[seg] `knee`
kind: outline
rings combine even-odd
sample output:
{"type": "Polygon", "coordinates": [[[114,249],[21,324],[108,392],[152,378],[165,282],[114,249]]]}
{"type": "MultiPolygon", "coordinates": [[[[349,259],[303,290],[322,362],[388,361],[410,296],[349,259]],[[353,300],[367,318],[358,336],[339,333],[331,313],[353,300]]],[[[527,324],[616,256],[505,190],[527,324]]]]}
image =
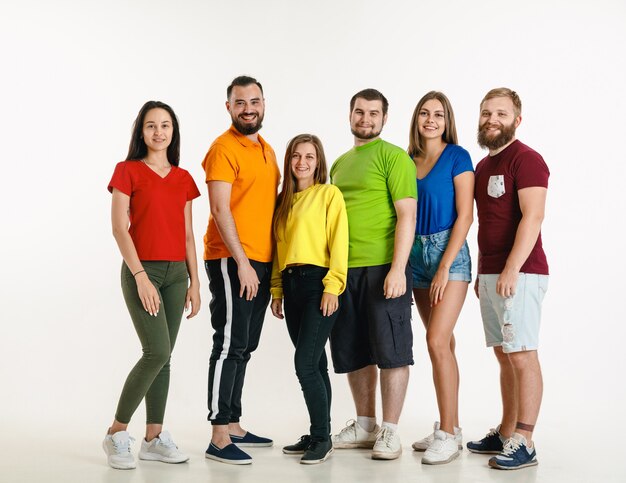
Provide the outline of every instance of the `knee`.
{"type": "Polygon", "coordinates": [[[538,364],[537,351],[521,351],[508,354],[508,358],[510,363],[516,371],[525,370],[523,369],[531,368],[538,364]]]}
{"type": "Polygon", "coordinates": [[[451,349],[451,343],[450,339],[432,335],[428,333],[427,338],[427,345],[429,353],[431,359],[441,359],[452,354],[451,349]]]}
{"type": "Polygon", "coordinates": [[[160,369],[165,366],[169,366],[171,352],[169,347],[162,346],[164,347],[156,347],[149,351],[145,351],[143,357],[152,367],[160,369]]]}

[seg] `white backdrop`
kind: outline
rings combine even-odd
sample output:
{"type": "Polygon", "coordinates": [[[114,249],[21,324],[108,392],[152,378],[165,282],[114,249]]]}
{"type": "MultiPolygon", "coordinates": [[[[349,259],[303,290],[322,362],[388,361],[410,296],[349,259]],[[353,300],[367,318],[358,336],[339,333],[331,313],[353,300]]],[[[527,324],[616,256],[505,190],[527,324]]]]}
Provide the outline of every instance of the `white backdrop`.
{"type": "MultiPolygon", "coordinates": [[[[625,321],[623,310],[626,268],[618,231],[623,223],[625,162],[621,141],[626,130],[624,85],[626,5],[623,1],[430,2],[410,1],[194,1],[2,1],[1,32],[0,121],[3,172],[0,298],[2,347],[0,417],[2,428],[36,429],[40,424],[93,429],[96,442],[111,420],[123,381],[141,351],[122,299],[119,283],[120,256],[110,231],[108,182],[114,167],[126,154],[132,120],[146,99],[167,101],[179,115],[182,135],[181,166],[189,170],[204,194],[194,203],[194,224],[199,256],[208,215],[208,202],[200,163],[212,140],[230,125],[224,106],[226,85],[238,74],[258,77],[265,89],[266,117],[262,133],[282,159],[287,140],[301,131],[319,134],[331,161],[352,145],[347,116],[349,97],[364,87],[378,87],[390,100],[389,120],[382,135],[391,142],[406,147],[411,114],[418,99],[430,89],[444,90],[454,105],[461,144],[469,150],[475,163],[484,155],[475,142],[479,100],[490,87],[509,86],[520,94],[525,109],[517,137],[542,153],[552,172],[543,236],[551,268],[550,290],[545,300],[540,353],[545,375],[545,397],[537,432],[563,431],[575,436],[582,426],[622,432],[626,391],[623,381],[625,321]]],[[[306,411],[292,365],[292,348],[283,324],[268,313],[261,343],[250,364],[244,398],[244,423],[255,431],[288,441],[307,431],[306,411]]],[[[168,418],[170,428],[193,427],[199,438],[206,436],[206,370],[211,341],[208,282],[201,266],[203,309],[195,319],[183,323],[174,356],[168,418]]],[[[456,330],[461,378],[461,421],[468,436],[479,436],[500,418],[496,361],[484,345],[477,301],[470,292],[456,330]]],[[[405,442],[428,431],[437,414],[423,329],[414,313],[415,360],[402,422],[405,442]]],[[[343,376],[333,376],[335,429],[354,414],[347,384],[343,376]]],[[[142,433],[143,407],[131,423],[132,432],[142,433]]],[[[470,234],[472,255],[477,254],[474,225],[470,234]]]]}

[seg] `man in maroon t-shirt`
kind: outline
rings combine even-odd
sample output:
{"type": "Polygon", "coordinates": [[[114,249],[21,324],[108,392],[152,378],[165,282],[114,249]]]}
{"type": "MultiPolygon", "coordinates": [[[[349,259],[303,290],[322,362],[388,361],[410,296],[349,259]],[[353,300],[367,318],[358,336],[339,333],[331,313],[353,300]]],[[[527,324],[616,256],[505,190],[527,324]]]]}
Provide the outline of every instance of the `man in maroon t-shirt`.
{"type": "Polygon", "coordinates": [[[500,469],[517,469],[538,464],[532,436],[539,411],[543,388],[541,370],[537,353],[541,306],[548,284],[548,266],[541,239],[541,226],[544,215],[549,173],[547,165],[539,154],[515,138],[515,132],[521,121],[521,101],[515,92],[505,87],[489,91],[481,103],[478,136],[478,142],[481,147],[489,149],[489,155],[478,163],[475,173],[475,194],[478,216],[478,242],[479,250],[478,275],[474,289],[479,298],[487,345],[493,348],[500,367],[500,379],[503,409],[501,423],[481,440],[469,442],[467,446],[470,451],[497,455],[489,459],[489,466],[500,469]]]}

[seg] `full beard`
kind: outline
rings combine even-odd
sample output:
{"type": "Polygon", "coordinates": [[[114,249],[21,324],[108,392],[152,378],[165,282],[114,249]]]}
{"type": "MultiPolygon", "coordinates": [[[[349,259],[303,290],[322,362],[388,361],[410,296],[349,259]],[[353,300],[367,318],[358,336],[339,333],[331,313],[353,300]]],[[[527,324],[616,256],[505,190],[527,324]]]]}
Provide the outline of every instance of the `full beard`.
{"type": "Polygon", "coordinates": [[[487,130],[489,125],[488,121],[481,126],[479,126],[477,141],[480,147],[492,150],[496,150],[504,146],[512,140],[515,135],[516,129],[514,124],[506,125],[501,125],[500,132],[496,137],[491,137],[487,130]]]}
{"type": "Polygon", "coordinates": [[[355,129],[351,128],[351,133],[357,138],[363,140],[368,140],[373,139],[377,137],[381,134],[382,130],[375,131],[373,130],[366,134],[361,133],[355,129]]]}
{"type": "Polygon", "coordinates": [[[232,118],[232,122],[235,127],[241,134],[245,135],[249,135],[256,134],[262,127],[263,115],[257,115],[256,122],[252,124],[250,123],[245,123],[239,120],[239,118],[232,118]]]}

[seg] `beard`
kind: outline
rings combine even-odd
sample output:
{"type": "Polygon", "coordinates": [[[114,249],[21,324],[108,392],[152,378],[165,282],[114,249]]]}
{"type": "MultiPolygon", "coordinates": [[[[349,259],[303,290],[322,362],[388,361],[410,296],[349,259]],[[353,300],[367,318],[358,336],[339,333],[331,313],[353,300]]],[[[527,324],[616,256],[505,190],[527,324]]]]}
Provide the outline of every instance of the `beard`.
{"type": "Polygon", "coordinates": [[[485,122],[483,125],[479,126],[477,137],[477,141],[480,147],[492,150],[496,150],[504,146],[512,140],[515,135],[516,129],[514,123],[507,125],[500,124],[500,133],[494,137],[491,137],[487,130],[489,126],[489,122],[485,122]]]}
{"type": "Polygon", "coordinates": [[[257,114],[256,123],[247,123],[240,121],[238,117],[236,118],[231,116],[232,122],[235,127],[241,134],[246,135],[251,135],[257,133],[262,127],[262,123],[264,116],[263,112],[262,114],[257,114]]]}
{"type": "Polygon", "coordinates": [[[366,134],[361,133],[355,129],[351,127],[351,133],[357,138],[363,140],[368,140],[373,139],[377,137],[381,134],[382,130],[382,127],[381,129],[377,131],[373,130],[366,134]]]}

